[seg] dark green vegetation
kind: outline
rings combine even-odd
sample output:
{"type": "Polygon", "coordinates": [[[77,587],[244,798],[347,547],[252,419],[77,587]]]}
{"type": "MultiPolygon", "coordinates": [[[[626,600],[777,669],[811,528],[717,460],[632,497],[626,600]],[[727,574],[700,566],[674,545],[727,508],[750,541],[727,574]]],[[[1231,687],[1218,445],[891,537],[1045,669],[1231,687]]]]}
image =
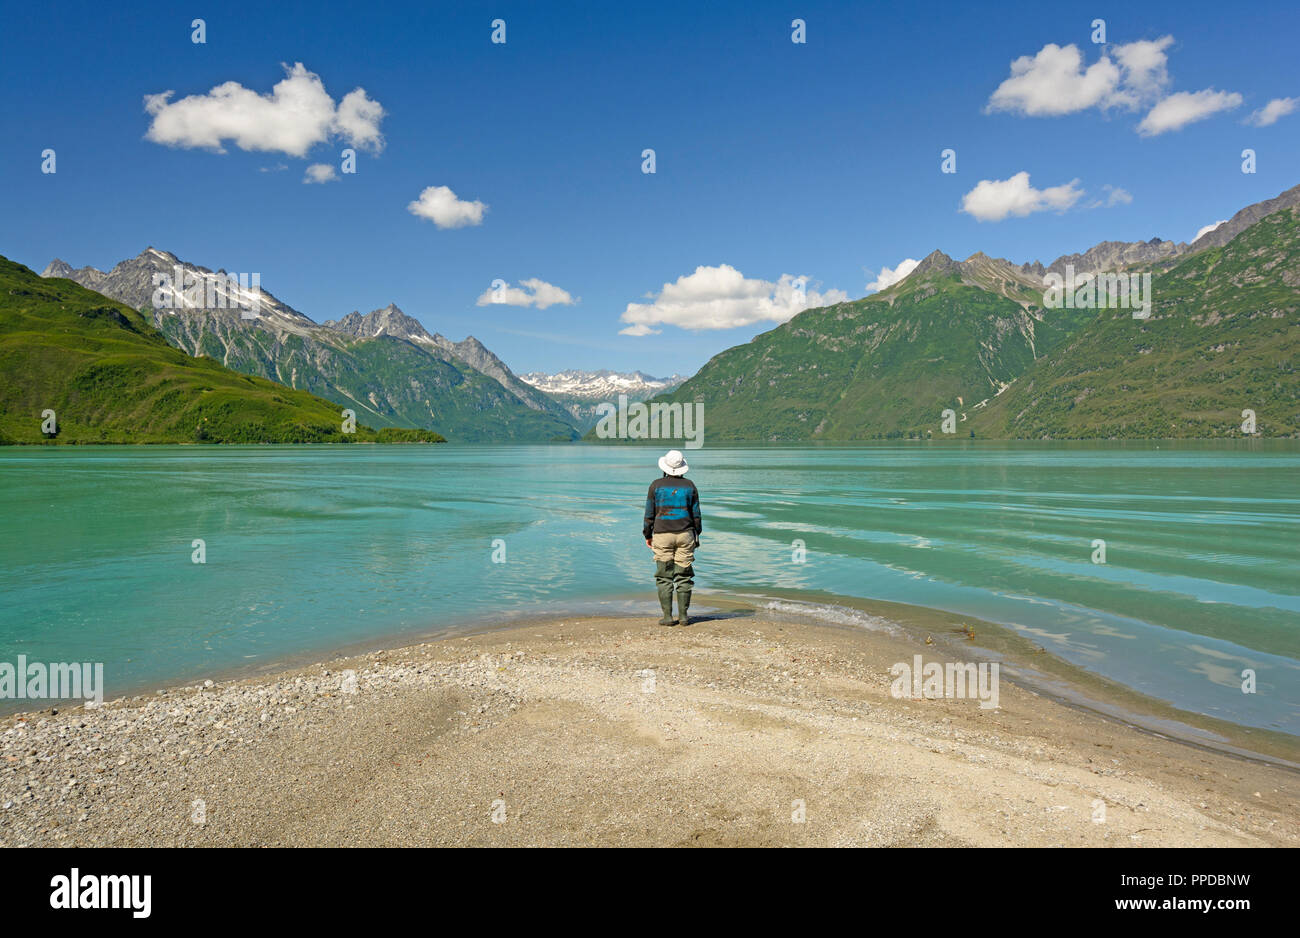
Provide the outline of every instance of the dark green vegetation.
{"type": "Polygon", "coordinates": [[[1174,261],[1133,269],[1153,271],[1153,306],[1150,320],[1133,319],[1131,309],[1044,309],[1042,275],[978,254],[960,264],[935,251],[905,280],[864,300],[806,311],[773,330],[717,355],[681,387],[655,401],[704,402],[705,440],[858,440],[888,438],[1191,438],[1241,436],[1242,410],[1255,411],[1259,436],[1300,436],[1300,383],[1295,370],[1300,327],[1300,258],[1295,207],[1265,216],[1224,245],[1200,249],[1174,261]],[[943,434],[941,413],[950,407],[956,414],[956,433],[943,434]]]}
{"type": "MultiPolygon", "coordinates": [[[[193,358],[171,346],[141,313],[67,280],[41,278],[25,267],[0,256],[0,443],[35,443],[48,439],[41,429],[43,410],[55,411],[58,443],[283,443],[387,441],[386,436],[358,423],[355,434],[343,434],[340,408],[309,393],[232,371],[209,359],[193,358]]],[[[390,441],[443,441],[437,433],[422,431],[390,441]]]]}

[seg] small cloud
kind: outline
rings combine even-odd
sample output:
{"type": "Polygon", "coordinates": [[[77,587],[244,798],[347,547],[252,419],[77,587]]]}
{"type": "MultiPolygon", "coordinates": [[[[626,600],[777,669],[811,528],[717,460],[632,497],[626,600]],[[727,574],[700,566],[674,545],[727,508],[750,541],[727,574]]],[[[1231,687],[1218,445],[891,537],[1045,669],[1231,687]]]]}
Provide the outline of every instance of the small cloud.
{"type": "Polygon", "coordinates": [[[568,291],[537,278],[521,280],[518,288],[508,285],[501,289],[488,288],[476,301],[476,305],[483,306],[498,304],[545,309],[553,305],[573,305],[576,301],[568,291]]]}
{"type": "Polygon", "coordinates": [[[1120,187],[1114,187],[1110,185],[1104,185],[1103,190],[1109,192],[1106,201],[1106,206],[1109,207],[1119,204],[1131,204],[1133,200],[1132,195],[1126,190],[1120,187]]]}
{"type": "Polygon", "coordinates": [[[1300,98],[1276,98],[1271,100],[1262,108],[1255,111],[1246,119],[1246,123],[1258,127],[1270,126],[1282,117],[1294,112],[1300,105],[1300,98]]]}
{"type": "Polygon", "coordinates": [[[847,294],[839,290],[819,291],[807,288],[808,278],[784,274],[775,282],[746,277],[734,267],[725,264],[718,266],[699,266],[693,273],[680,276],[675,282],[666,283],[650,303],[629,303],[620,319],[628,325],[618,334],[640,336],[658,333],[657,325],[672,325],[692,331],[733,328],[761,322],[785,322],[804,309],[830,305],[847,301],[847,294]]]}
{"type": "Polygon", "coordinates": [[[332,165],[320,163],[321,164],[313,164],[307,167],[303,180],[303,184],[322,184],[331,181],[337,181],[339,177],[332,165]]]}
{"type": "Polygon", "coordinates": [[[1238,107],[1242,102],[1242,96],[1234,92],[1219,92],[1212,89],[1207,89],[1197,92],[1180,92],[1164,98],[1155,105],[1138,126],[1138,132],[1143,136],[1153,136],[1180,129],[1189,124],[1209,117],[1216,113],[1238,107]]]}
{"type": "Polygon", "coordinates": [[[1142,40],[1115,46],[1111,49],[1123,72],[1120,84],[1111,97],[1111,104],[1135,108],[1145,101],[1153,100],[1162,95],[1169,84],[1166,49],[1175,42],[1173,35],[1168,35],[1156,40],[1142,40]]]}
{"type": "Polygon", "coordinates": [[[274,166],[266,167],[260,167],[258,171],[262,173],[275,172],[280,172],[288,169],[288,165],[284,163],[279,163],[274,166]]]}
{"type": "Polygon", "coordinates": [[[1023,171],[1005,180],[982,180],[963,197],[961,211],[971,215],[979,221],[999,221],[1013,215],[1022,217],[1038,212],[1051,210],[1064,211],[1070,208],[1085,194],[1078,186],[1079,180],[1075,179],[1062,185],[1040,190],[1030,185],[1030,173],[1023,171]]]}
{"type": "Polygon", "coordinates": [[[384,110],[378,102],[369,98],[363,88],[356,88],[345,96],[339,103],[333,122],[333,129],[347,140],[353,146],[377,152],[383,148],[383,138],[379,130],[379,124],[385,114],[384,110]]]}
{"type": "Polygon", "coordinates": [[[874,280],[866,285],[866,292],[877,292],[883,290],[905,278],[919,265],[920,260],[908,258],[899,262],[895,268],[882,267],[879,273],[874,280]]]}
{"type": "Polygon", "coordinates": [[[319,77],[297,62],[292,68],[285,66],[286,77],[276,84],[269,94],[261,94],[230,80],[213,88],[207,94],[191,95],[172,102],[173,90],[144,96],[145,110],[152,118],[145,139],[167,146],[208,149],[224,153],[223,142],[230,141],[242,150],[278,152],[302,158],[311,148],[336,136],[351,145],[376,151],[382,149],[384,141],[378,125],[386,112],[359,87],[346,95],[337,106],[319,77]]]}
{"type": "Polygon", "coordinates": [[[1193,244],[1203,236],[1208,233],[1216,229],[1220,226],[1226,223],[1226,219],[1210,224],[1206,225],[1200,228],[1192,240],[1193,244]]]}
{"type": "Polygon", "coordinates": [[[1088,204],[1088,209],[1108,207],[1123,204],[1131,204],[1133,200],[1132,195],[1125,189],[1106,184],[1102,188],[1107,197],[1101,199],[1097,199],[1088,204]]]}
{"type": "Polygon", "coordinates": [[[447,229],[480,225],[488,206],[480,201],[467,201],[459,199],[448,186],[431,186],[424,189],[417,200],[409,203],[406,209],[416,216],[430,220],[440,229],[447,229]]]}

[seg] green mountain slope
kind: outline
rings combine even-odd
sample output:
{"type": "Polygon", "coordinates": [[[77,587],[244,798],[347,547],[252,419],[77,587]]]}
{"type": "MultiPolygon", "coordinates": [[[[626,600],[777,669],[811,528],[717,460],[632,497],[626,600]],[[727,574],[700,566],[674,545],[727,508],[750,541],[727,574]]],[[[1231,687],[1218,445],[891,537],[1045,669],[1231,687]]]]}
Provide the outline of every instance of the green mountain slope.
{"type": "Polygon", "coordinates": [[[673,393],[654,398],[658,401],[703,401],[706,440],[860,440],[939,431],[942,411],[989,398],[1095,316],[1090,310],[1042,310],[1042,280],[1008,263],[978,254],[959,264],[936,250],[905,280],[867,299],[806,311],[746,344],[723,351],[673,393]]]}
{"type": "Polygon", "coordinates": [[[1242,436],[1243,410],[1254,411],[1259,436],[1300,436],[1300,300],[1300,209],[1288,208],[1263,217],[1223,246],[1207,248],[1152,276],[1152,317],[1136,321],[1127,310],[1107,310],[1047,359],[1039,362],[995,400],[969,415],[977,436],[1024,438],[1192,438],[1242,436]]]}
{"type": "Polygon", "coordinates": [[[0,256],[0,443],[40,442],[46,438],[41,429],[43,410],[55,411],[58,442],[90,443],[403,441],[417,439],[441,441],[440,435],[426,431],[379,432],[359,424],[355,434],[343,434],[340,408],[311,394],[231,371],[212,360],[193,358],[172,347],[141,313],[67,280],[41,278],[25,267],[0,256]]]}

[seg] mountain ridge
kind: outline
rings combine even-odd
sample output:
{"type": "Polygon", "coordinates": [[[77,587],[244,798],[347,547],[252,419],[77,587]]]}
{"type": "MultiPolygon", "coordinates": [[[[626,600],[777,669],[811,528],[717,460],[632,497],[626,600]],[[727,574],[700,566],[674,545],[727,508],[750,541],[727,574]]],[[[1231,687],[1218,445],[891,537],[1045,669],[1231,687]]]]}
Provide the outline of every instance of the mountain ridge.
{"type": "MultiPolygon", "coordinates": [[[[577,434],[566,410],[516,379],[516,394],[499,378],[485,374],[455,353],[459,344],[432,335],[393,304],[364,317],[355,312],[334,325],[319,324],[263,289],[242,289],[225,274],[180,260],[176,255],[150,247],[134,258],[124,259],[107,272],[91,268],[76,269],[56,258],[42,276],[57,276],[97,288],[118,301],[149,314],[170,343],[191,355],[210,357],[233,369],[308,391],[356,411],[359,417],[379,426],[438,428],[455,439],[572,439],[577,434]],[[204,284],[193,298],[182,289],[164,299],[181,301],[175,308],[154,309],[158,275],[174,276],[178,268],[184,277],[204,284]]],[[[465,346],[469,353],[482,355],[475,343],[465,346]]],[[[506,383],[513,376],[501,365],[506,383]]]]}
{"type": "Polygon", "coordinates": [[[385,307],[363,315],[355,311],[337,320],[325,321],[322,326],[359,338],[375,338],[383,336],[410,341],[447,360],[455,359],[498,382],[531,409],[567,420],[568,412],[557,402],[519,378],[493,353],[472,335],[460,342],[450,340],[438,333],[431,333],[416,319],[406,314],[393,302],[385,307]]]}
{"type": "Polygon", "coordinates": [[[1243,207],[1228,220],[1189,243],[1169,241],[1156,236],[1146,241],[1131,242],[1112,240],[1102,241],[1081,252],[1063,254],[1046,266],[1037,260],[1017,265],[1008,259],[991,257],[979,251],[959,263],[937,248],[929,254],[909,274],[879,293],[883,293],[912,277],[955,270],[976,283],[969,265],[978,259],[990,267],[985,276],[995,273],[1019,282],[1042,287],[1041,278],[1048,273],[1065,274],[1067,265],[1073,267],[1076,274],[1120,271],[1147,264],[1167,265],[1189,255],[1228,243],[1232,238],[1268,215],[1287,208],[1300,207],[1300,185],[1295,185],[1272,198],[1243,207]]]}
{"type": "MultiPolygon", "coordinates": [[[[1179,375],[1241,383],[1246,402],[1235,408],[1269,414],[1268,436],[1300,436],[1300,405],[1292,359],[1300,351],[1293,325],[1300,303],[1300,259],[1290,225],[1300,214],[1299,186],[1233,214],[1240,232],[1221,247],[1197,238],[1197,249],[1178,255],[1179,245],[1154,240],[1145,244],[1165,259],[1152,273],[1157,289],[1150,319],[1090,303],[1045,307],[1044,285],[1035,272],[979,252],[960,262],[936,249],[906,277],[865,299],[802,311],[783,324],[718,354],[676,390],[652,398],[659,402],[704,403],[709,437],[716,440],[851,440],[942,435],[941,415],[951,413],[962,434],[978,432],[998,438],[1234,435],[1218,386],[1187,384],[1179,375]],[[1128,414],[1127,405],[1112,398],[1118,392],[1151,403],[1158,420],[1128,414]],[[1180,417],[1156,406],[1167,397],[1200,409],[1196,415],[1180,417]],[[1082,386],[1072,367],[1097,363],[1082,386]],[[1114,359],[1116,348],[1129,348],[1131,361],[1114,359]],[[1175,330],[1163,324],[1172,314],[1180,325],[1175,330]],[[1160,377],[1144,364],[1166,369],[1160,377]],[[1162,397],[1164,384],[1178,391],[1162,397]]],[[[1112,246],[1078,255],[1095,261],[1138,255],[1112,246]]]]}

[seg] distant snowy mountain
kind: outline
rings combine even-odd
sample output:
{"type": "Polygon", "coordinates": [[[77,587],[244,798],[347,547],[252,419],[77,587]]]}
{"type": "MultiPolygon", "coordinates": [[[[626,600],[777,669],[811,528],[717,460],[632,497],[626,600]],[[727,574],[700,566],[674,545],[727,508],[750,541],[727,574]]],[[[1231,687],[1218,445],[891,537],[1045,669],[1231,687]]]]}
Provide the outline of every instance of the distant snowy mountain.
{"type": "Polygon", "coordinates": [[[570,370],[552,374],[537,372],[521,375],[521,380],[549,394],[589,400],[615,399],[619,394],[627,394],[630,398],[643,399],[673,388],[682,383],[686,378],[675,374],[668,378],[656,378],[639,371],[621,373],[608,370],[588,371],[570,370]]]}
{"type": "Polygon", "coordinates": [[[674,389],[685,381],[685,377],[675,374],[667,378],[656,378],[639,371],[623,373],[603,369],[595,371],[569,370],[553,374],[536,372],[520,375],[520,380],[546,394],[561,404],[579,425],[579,429],[584,433],[596,425],[598,418],[596,409],[601,402],[616,403],[620,395],[626,395],[629,401],[642,401],[674,389]]]}

